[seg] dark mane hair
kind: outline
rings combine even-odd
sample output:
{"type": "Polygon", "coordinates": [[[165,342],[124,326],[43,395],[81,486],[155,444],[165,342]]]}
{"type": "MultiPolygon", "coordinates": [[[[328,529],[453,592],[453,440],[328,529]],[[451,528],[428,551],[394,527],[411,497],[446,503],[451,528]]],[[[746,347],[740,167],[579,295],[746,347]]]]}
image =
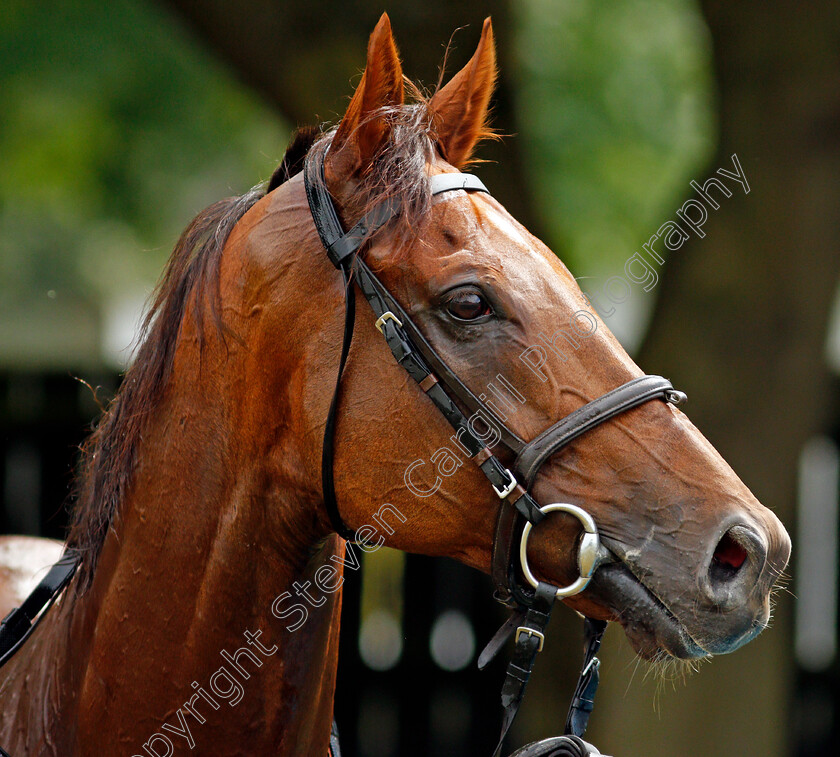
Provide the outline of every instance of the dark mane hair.
{"type": "MultiPolygon", "coordinates": [[[[218,276],[222,250],[234,226],[267,191],[259,186],[244,195],[219,201],[195,217],[176,245],[156,289],[142,327],[137,353],[123,380],[121,388],[81,449],[80,469],[73,495],[73,511],[66,545],[81,556],[79,587],[82,591],[88,587],[105,539],[130,486],[142,435],[148,419],[157,406],[171,371],[182,323],[191,302],[199,324],[209,304],[216,326],[221,328],[218,304],[218,276]]],[[[431,201],[426,166],[434,156],[432,121],[426,100],[418,94],[419,103],[380,110],[374,117],[386,117],[391,127],[391,136],[368,172],[363,176],[356,196],[361,199],[361,213],[387,198],[396,200],[402,209],[397,228],[404,241],[416,233],[431,201]]],[[[300,129],[292,138],[284,158],[267,186],[270,192],[299,171],[308,152],[315,149],[325,155],[335,129],[324,132],[314,128],[300,129]]],[[[396,244],[396,255],[403,244],[396,244]]]]}
{"type": "Polygon", "coordinates": [[[66,546],[77,552],[81,558],[79,586],[82,590],[88,586],[105,538],[131,482],[138,447],[148,416],[155,408],[169,377],[184,314],[190,301],[195,302],[196,317],[200,322],[209,299],[217,325],[219,321],[215,295],[218,291],[218,273],[222,249],[234,225],[265,193],[260,186],[241,196],[221,200],[200,213],[182,234],[171,255],[155,291],[138,338],[139,346],[132,365],[125,373],[120,390],[81,449],[80,469],[73,492],[74,504],[66,546]]]}

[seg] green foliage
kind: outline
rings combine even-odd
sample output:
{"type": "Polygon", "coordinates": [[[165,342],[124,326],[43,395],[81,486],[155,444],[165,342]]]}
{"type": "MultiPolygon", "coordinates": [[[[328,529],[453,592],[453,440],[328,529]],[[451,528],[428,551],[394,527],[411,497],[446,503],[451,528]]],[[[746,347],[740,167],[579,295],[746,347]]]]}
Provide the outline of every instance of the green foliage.
{"type": "Polygon", "coordinates": [[[103,300],[154,282],[179,232],[200,209],[223,196],[241,192],[271,174],[289,133],[276,116],[260,103],[157,6],[138,0],[57,0],[47,3],[6,0],[0,6],[0,313],[49,297],[84,302],[95,311],[103,300]]]}
{"type": "Polygon", "coordinates": [[[709,161],[714,143],[709,38],[699,10],[691,0],[528,0],[512,4],[517,16],[517,60],[520,74],[517,89],[523,146],[540,211],[561,256],[575,272],[621,274],[623,264],[674,211],[689,190],[688,182],[709,161]]]}
{"type": "MultiPolygon", "coordinates": [[[[6,0],[0,6],[0,363],[20,361],[40,348],[43,361],[71,363],[83,353],[93,362],[120,347],[139,291],[150,289],[180,231],[199,210],[223,196],[241,192],[271,174],[289,130],[161,8],[147,0],[56,0],[46,3],[6,0]]],[[[710,153],[713,140],[707,31],[692,0],[512,0],[519,81],[515,87],[522,143],[536,199],[555,248],[577,273],[612,275],[673,211],[710,153]]]]}

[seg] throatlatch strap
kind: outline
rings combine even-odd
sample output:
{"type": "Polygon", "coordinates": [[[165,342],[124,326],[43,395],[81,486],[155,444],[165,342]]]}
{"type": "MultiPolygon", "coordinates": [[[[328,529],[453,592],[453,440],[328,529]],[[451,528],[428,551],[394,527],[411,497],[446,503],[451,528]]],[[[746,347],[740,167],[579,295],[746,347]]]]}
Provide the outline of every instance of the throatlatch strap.
{"type": "Polygon", "coordinates": [[[348,541],[355,541],[356,533],[345,524],[339,512],[334,481],[334,450],[335,424],[343,373],[353,336],[355,320],[355,294],[352,288],[352,273],[348,274],[346,267],[341,267],[345,293],[345,317],[341,352],[335,387],[326,422],[322,450],[322,489],[325,507],[332,526],[337,533],[348,541]]]}

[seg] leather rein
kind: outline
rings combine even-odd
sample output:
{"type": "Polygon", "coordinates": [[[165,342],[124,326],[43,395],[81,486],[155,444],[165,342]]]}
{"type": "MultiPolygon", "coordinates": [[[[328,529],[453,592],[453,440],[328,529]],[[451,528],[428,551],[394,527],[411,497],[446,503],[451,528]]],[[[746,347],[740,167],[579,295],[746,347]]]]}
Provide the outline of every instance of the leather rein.
{"type": "MultiPolygon", "coordinates": [[[[541,467],[552,455],[589,430],[622,413],[656,398],[677,405],[687,398],[662,377],[650,375],[636,378],[573,411],[527,443],[509,429],[493,410],[472,393],[432,347],[403,308],[362,259],[361,250],[372,236],[400,213],[397,202],[386,200],[375,207],[345,233],[324,178],[324,152],[309,150],[304,167],[305,189],[313,220],[328,258],[342,274],[345,294],[345,324],[336,383],[325,429],[322,459],[322,483],[325,506],[334,530],[347,540],[356,541],[356,533],[346,525],[339,512],[334,483],[335,424],[343,374],[355,325],[355,299],[352,283],[356,283],[375,314],[377,327],[395,358],[452,426],[458,439],[501,500],[495,531],[491,573],[495,589],[494,596],[514,611],[480,655],[477,665],[484,669],[511,635],[515,635],[515,648],[502,689],[503,725],[494,755],[498,753],[519,708],[538,652],[543,648],[545,630],[555,601],[583,591],[600,563],[613,559],[601,542],[593,518],[578,505],[555,503],[540,507],[529,492],[541,467]],[[563,511],[579,519],[584,530],[578,546],[578,579],[567,587],[557,587],[536,580],[527,562],[527,541],[530,531],[551,511],[563,511]],[[462,408],[473,414],[480,410],[499,430],[502,443],[516,458],[511,472],[473,431],[462,408]],[[530,586],[522,584],[520,573],[530,586]]],[[[586,729],[598,683],[598,650],[607,623],[586,618],[584,662],[566,722],[565,736],[540,742],[554,754],[585,755],[600,753],[580,738],[586,729]]],[[[456,172],[431,175],[429,185],[432,196],[459,190],[490,194],[484,184],[474,175],[456,172]]],[[[528,755],[544,754],[537,745],[528,755]]]]}
{"type": "MultiPolygon", "coordinates": [[[[399,214],[398,204],[386,200],[372,209],[346,233],[343,229],[324,178],[323,153],[310,149],[304,168],[305,191],[315,225],[330,262],[342,273],[345,296],[345,322],[336,383],[325,428],[322,459],[322,485],[326,510],[334,530],[347,540],[356,540],[356,533],[345,524],[339,512],[334,483],[335,425],[343,373],[353,336],[355,321],[355,298],[352,285],[355,281],[376,316],[376,325],[396,360],[411,376],[446,419],[501,501],[495,530],[491,573],[497,599],[514,611],[479,656],[478,666],[484,668],[513,634],[515,645],[502,690],[503,725],[494,755],[498,753],[522,701],[537,654],[543,649],[544,633],[555,601],[583,591],[600,563],[613,558],[600,542],[596,522],[578,505],[557,503],[540,506],[529,493],[540,468],[552,455],[589,430],[626,411],[656,398],[677,405],[686,397],[661,376],[638,377],[573,411],[529,442],[522,440],[452,372],[400,305],[358,254],[371,236],[399,214]],[[566,512],[579,520],[584,530],[577,546],[579,576],[571,585],[559,588],[537,580],[527,562],[528,533],[552,511],[566,512]],[[462,407],[472,414],[481,411],[499,430],[501,443],[516,457],[513,470],[508,469],[474,432],[462,407]]],[[[547,739],[515,753],[524,757],[548,754],[578,757],[601,754],[581,739],[588,722],[598,681],[598,650],[607,622],[585,619],[584,661],[567,718],[564,736],[547,739]]],[[[66,551],[21,606],[12,610],[0,623],[0,668],[18,651],[71,580],[81,560],[73,551],[66,551]]],[[[428,179],[432,196],[459,190],[490,194],[482,182],[473,175],[458,172],[433,175],[428,179]]],[[[329,741],[333,757],[341,756],[334,722],[329,741]]],[[[0,757],[9,757],[1,746],[0,757]]]]}

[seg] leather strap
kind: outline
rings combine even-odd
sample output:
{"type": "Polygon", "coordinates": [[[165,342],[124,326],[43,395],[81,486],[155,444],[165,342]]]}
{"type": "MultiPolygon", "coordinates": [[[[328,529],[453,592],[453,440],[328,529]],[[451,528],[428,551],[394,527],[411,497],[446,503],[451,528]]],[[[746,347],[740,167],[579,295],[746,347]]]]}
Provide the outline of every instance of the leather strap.
{"type": "Polygon", "coordinates": [[[521,608],[513,611],[506,621],[498,630],[491,639],[480,654],[477,663],[477,667],[482,670],[497,656],[507,641],[514,633],[517,628],[521,626],[525,618],[526,612],[526,608],[521,608]]]}
{"type": "MultiPolygon", "coordinates": [[[[479,656],[478,667],[484,669],[513,634],[517,633],[515,650],[508,667],[502,693],[503,721],[501,736],[494,755],[498,753],[518,711],[537,655],[540,650],[554,600],[553,587],[542,582],[537,587],[535,601],[531,609],[515,611],[497,632],[479,656]]],[[[562,747],[568,751],[550,751],[551,757],[568,754],[577,757],[600,754],[596,749],[582,740],[594,705],[594,698],[598,687],[600,660],[596,657],[607,623],[586,618],[584,626],[584,659],[566,721],[565,736],[552,743],[554,750],[562,747]]],[[[550,753],[532,748],[539,745],[532,745],[531,751],[527,748],[517,751],[515,755],[533,755],[550,753]]]]}
{"type": "Polygon", "coordinates": [[[586,617],[584,625],[584,636],[585,642],[583,663],[575,691],[568,714],[564,734],[582,737],[586,729],[594,704],[594,699],[599,683],[599,674],[600,660],[596,657],[607,625],[606,621],[597,621],[586,617]]]}
{"type": "Polygon", "coordinates": [[[491,576],[494,586],[496,599],[501,602],[506,603],[510,601],[511,593],[509,579],[510,566],[515,562],[514,546],[516,541],[517,526],[520,520],[517,510],[502,502],[497,515],[491,564],[491,576]]]}
{"type": "MultiPolygon", "coordinates": [[[[324,247],[328,252],[339,239],[345,235],[325,182],[323,160],[314,160],[311,149],[304,166],[304,183],[306,195],[315,226],[324,247]]],[[[341,260],[336,260],[330,258],[337,268],[341,266],[341,260]]]]}
{"type": "Polygon", "coordinates": [[[441,173],[430,177],[430,191],[433,196],[447,191],[460,190],[478,191],[490,194],[489,191],[480,179],[474,175],[457,172],[453,173],[441,173]]]}
{"type": "Polygon", "coordinates": [[[335,426],[343,373],[353,336],[355,320],[355,294],[352,288],[352,274],[345,267],[341,267],[345,293],[345,314],[342,345],[335,387],[326,422],[322,448],[322,489],[325,507],[333,529],[343,538],[349,541],[356,541],[356,533],[346,525],[339,512],[334,481],[334,458],[335,426]]]}
{"type": "Polygon", "coordinates": [[[679,404],[685,400],[685,395],[675,390],[668,380],[660,376],[648,375],[630,381],[575,410],[528,443],[518,456],[514,467],[524,481],[529,490],[540,468],[553,453],[567,445],[574,439],[610,419],[650,400],[660,398],[673,404],[679,404]]]}
{"type": "Polygon", "coordinates": [[[46,614],[46,610],[50,607],[73,576],[80,562],[78,556],[71,552],[65,552],[20,606],[10,611],[0,624],[0,667],[6,664],[28,638],[46,614]]]}
{"type": "MultiPolygon", "coordinates": [[[[72,578],[76,571],[81,559],[73,552],[65,551],[62,555],[19,607],[12,609],[0,623],[0,669],[8,662],[27,640],[72,578]]],[[[10,757],[7,751],[0,747],[0,757],[10,757]]]]}
{"type": "Polygon", "coordinates": [[[543,648],[545,630],[549,620],[555,599],[555,588],[547,584],[541,583],[536,588],[534,601],[527,611],[520,625],[515,629],[516,637],[514,651],[508,665],[501,695],[503,719],[499,741],[493,755],[499,754],[506,736],[519,710],[537,655],[543,648]]]}

